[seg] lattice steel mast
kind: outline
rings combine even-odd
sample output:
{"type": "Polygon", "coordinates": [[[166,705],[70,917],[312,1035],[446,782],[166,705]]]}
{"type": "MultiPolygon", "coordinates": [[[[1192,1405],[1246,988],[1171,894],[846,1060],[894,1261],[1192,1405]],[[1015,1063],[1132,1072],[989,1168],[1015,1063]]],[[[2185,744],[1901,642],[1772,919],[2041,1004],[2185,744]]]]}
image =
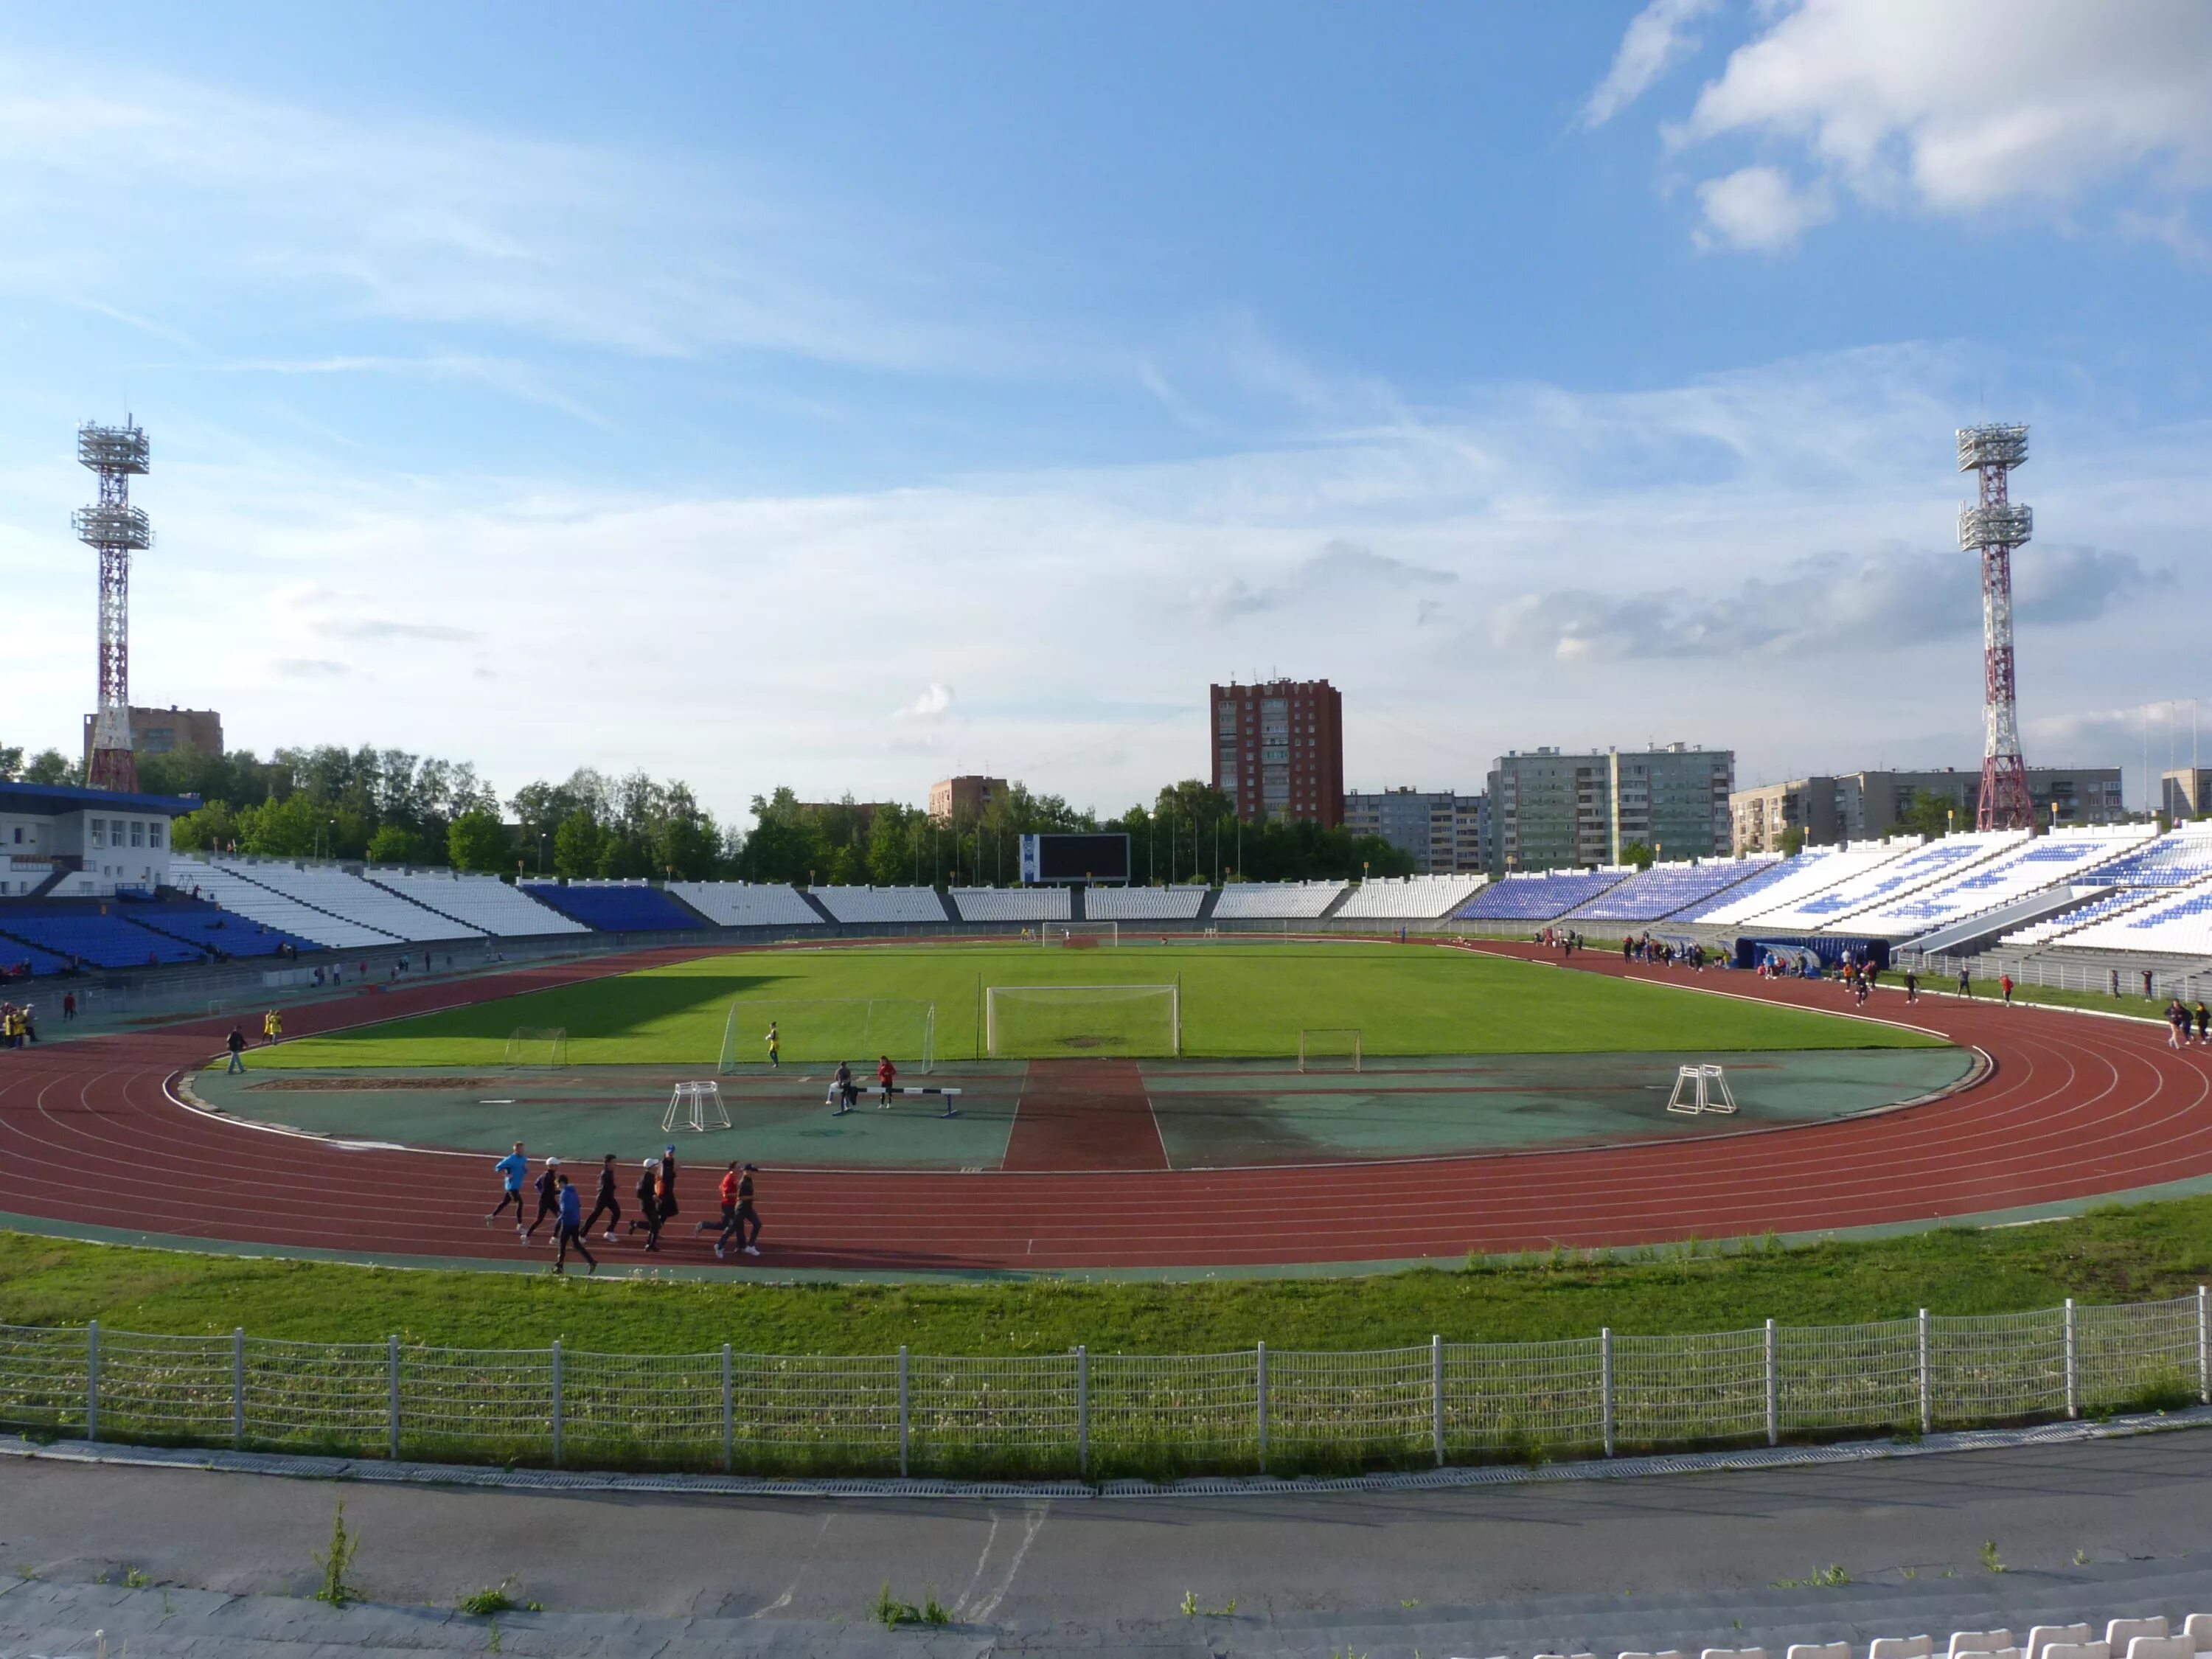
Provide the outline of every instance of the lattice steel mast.
{"type": "Polygon", "coordinates": [[[2033,829],[2034,814],[2017,724],[2011,579],[2011,552],[2032,538],[2033,510],[2008,500],[2008,473],[2027,459],[2027,425],[1984,425],[1960,429],[1956,433],[1959,469],[1978,472],[1978,501],[1963,506],[1959,522],[1960,545],[1981,555],[1985,663],[1985,749],[1977,822],[1979,830],[2033,829]]]}
{"type": "Polygon", "coordinates": [[[146,514],[128,501],[128,477],[148,471],[149,451],[145,434],[133,423],[114,428],[86,423],[79,428],[77,449],[79,462],[96,472],[100,482],[98,502],[76,511],[71,522],[78,538],[100,555],[98,697],[86,782],[93,788],[126,791],[137,788],[135,758],[129,721],[128,655],[128,586],[131,552],[151,547],[153,537],[146,514]]]}

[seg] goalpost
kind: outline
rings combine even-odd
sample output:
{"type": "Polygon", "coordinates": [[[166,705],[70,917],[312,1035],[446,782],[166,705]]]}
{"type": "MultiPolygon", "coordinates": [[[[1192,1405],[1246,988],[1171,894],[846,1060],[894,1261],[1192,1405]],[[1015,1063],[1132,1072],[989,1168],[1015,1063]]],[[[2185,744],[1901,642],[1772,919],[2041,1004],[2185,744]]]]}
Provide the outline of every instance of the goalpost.
{"type": "Polygon", "coordinates": [[[994,1058],[1043,1058],[1091,1054],[1158,1056],[1181,1054],[1180,990],[1176,983],[1097,986],[994,986],[987,988],[985,1008],[986,1054],[994,1058]]]}
{"type": "Polygon", "coordinates": [[[1347,1071],[1355,1073],[1362,1073],[1361,1028],[1303,1028],[1299,1033],[1298,1070],[1302,1073],[1347,1071]]]}
{"type": "Polygon", "coordinates": [[[505,1048],[504,1063],[511,1067],[560,1067],[568,1065],[568,1041],[565,1028],[516,1028],[510,1035],[505,1048]]]}
{"type": "Polygon", "coordinates": [[[1041,943],[1048,947],[1055,945],[1070,948],[1118,946],[1118,921],[1107,921],[1079,922],[1046,922],[1040,933],[1041,943]]]}
{"type": "Polygon", "coordinates": [[[765,1066],[769,1058],[767,1035],[772,1025],[777,1031],[781,1060],[787,1064],[854,1062],[857,1070],[871,1071],[875,1056],[888,1054],[902,1071],[933,1071],[935,1004],[929,1000],[901,999],[809,999],[781,1000],[739,998],[729,1006],[717,1068],[720,1075],[765,1066]]]}

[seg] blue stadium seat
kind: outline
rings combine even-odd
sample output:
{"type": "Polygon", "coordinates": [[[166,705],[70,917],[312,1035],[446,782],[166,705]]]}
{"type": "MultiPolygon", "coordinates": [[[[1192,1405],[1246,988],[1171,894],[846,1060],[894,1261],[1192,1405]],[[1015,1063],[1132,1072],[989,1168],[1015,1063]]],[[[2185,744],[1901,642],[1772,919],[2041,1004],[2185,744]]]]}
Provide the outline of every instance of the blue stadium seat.
{"type": "Polygon", "coordinates": [[[1454,914],[1458,920],[1551,921],[1621,884],[1626,878],[1621,871],[1590,872],[1573,872],[1526,875],[1510,875],[1484,888],[1454,914]]]}
{"type": "Polygon", "coordinates": [[[65,961],[75,958],[89,966],[116,969],[205,961],[205,952],[197,946],[136,924],[120,914],[126,907],[112,901],[0,902],[0,939],[36,947],[65,961]]]}
{"type": "Polygon", "coordinates": [[[1733,895],[1752,890],[1743,885],[1749,878],[1767,872],[1777,860],[1764,858],[1754,860],[1709,860],[1701,864],[1656,865],[1633,876],[1565,915],[1565,921],[1650,921],[1664,919],[1724,892],[1733,895]]]}

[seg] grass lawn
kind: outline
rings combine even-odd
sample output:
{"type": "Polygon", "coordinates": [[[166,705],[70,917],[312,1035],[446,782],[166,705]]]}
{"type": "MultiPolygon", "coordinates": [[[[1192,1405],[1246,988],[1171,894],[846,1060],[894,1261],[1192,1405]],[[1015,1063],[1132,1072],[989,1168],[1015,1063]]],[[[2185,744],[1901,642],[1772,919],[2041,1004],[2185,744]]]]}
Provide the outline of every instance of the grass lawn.
{"type": "MultiPolygon", "coordinates": [[[[933,1003],[936,1054],[942,1060],[975,1056],[986,986],[1181,984],[1184,1053],[1222,1056],[1294,1054],[1301,1029],[1359,1027],[1367,1054],[1397,1054],[1916,1047],[1933,1041],[1913,1033],[1815,1012],[1701,994],[1689,988],[1562,971],[1550,965],[1423,946],[1362,943],[1054,949],[1012,946],[818,949],[724,954],[248,1053],[251,1067],[498,1065],[518,1028],[564,1030],[570,1064],[714,1063],[732,1003],[741,1002],[739,1059],[758,1061],[768,1016],[778,1018],[788,1060],[833,1060],[855,1052],[851,1009],[862,1000],[933,1003]],[[845,1001],[813,1024],[790,1005],[845,1001]]],[[[1162,1052],[1139,1044],[1118,1052],[1162,1052]]]]}
{"type": "Polygon", "coordinates": [[[1200,1352],[1244,1348],[1261,1340],[1285,1350],[1415,1346],[1439,1333],[1450,1340],[1531,1340],[1587,1336],[1607,1326],[1632,1334],[1696,1332],[1753,1327],[1770,1316],[1784,1325],[1838,1324],[1908,1315],[1923,1305],[1939,1314],[1981,1314],[2052,1307],[2063,1300],[2130,1301],[2185,1294],[2212,1275],[2212,1197],[2107,1209],[2062,1223],[1726,1253],[1680,1249],[1563,1255],[1354,1278],[1249,1279],[1170,1284],[1042,1281],[994,1285],[760,1285],[550,1279],[453,1271],[403,1271],[106,1246],[0,1231],[0,1324],[76,1324],[93,1317],[114,1328],[165,1334],[229,1333],[318,1340],[378,1341],[394,1332],[410,1342],[479,1347],[542,1347],[557,1337],[578,1349],[638,1352],[707,1352],[726,1343],[751,1352],[888,1353],[902,1343],[926,1355],[1050,1353],[1085,1342],[1097,1352],[1200,1352]]]}

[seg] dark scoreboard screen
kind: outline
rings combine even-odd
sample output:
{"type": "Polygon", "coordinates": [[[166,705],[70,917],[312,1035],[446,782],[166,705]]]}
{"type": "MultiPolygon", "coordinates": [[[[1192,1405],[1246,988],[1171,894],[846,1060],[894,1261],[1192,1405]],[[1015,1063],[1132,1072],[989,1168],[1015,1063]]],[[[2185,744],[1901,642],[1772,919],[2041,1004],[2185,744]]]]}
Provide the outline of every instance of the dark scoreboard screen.
{"type": "Polygon", "coordinates": [[[1129,837],[1122,833],[1049,833],[1023,836],[1021,849],[1022,880],[1031,883],[1060,883],[1078,882],[1127,883],[1130,874],[1129,837]]]}

